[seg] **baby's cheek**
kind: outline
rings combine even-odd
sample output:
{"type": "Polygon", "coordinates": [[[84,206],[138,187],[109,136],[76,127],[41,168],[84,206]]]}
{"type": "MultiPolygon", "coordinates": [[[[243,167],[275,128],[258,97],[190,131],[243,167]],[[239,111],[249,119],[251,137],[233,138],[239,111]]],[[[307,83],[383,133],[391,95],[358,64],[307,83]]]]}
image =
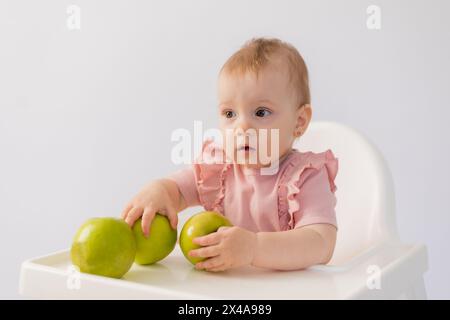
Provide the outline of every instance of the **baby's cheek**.
{"type": "Polygon", "coordinates": [[[292,143],[293,139],[293,131],[290,130],[286,128],[282,130],[280,130],[280,139],[279,137],[280,143],[280,154],[281,152],[281,151],[289,149],[292,143]]]}
{"type": "Polygon", "coordinates": [[[277,133],[275,130],[268,137],[267,142],[264,146],[265,150],[265,154],[270,155],[271,158],[274,159],[278,157],[282,148],[283,142],[279,134],[279,130],[277,133]]]}
{"type": "Polygon", "coordinates": [[[221,134],[222,141],[224,146],[230,146],[233,144],[234,140],[234,135],[232,129],[225,128],[221,128],[220,132],[221,134]]]}

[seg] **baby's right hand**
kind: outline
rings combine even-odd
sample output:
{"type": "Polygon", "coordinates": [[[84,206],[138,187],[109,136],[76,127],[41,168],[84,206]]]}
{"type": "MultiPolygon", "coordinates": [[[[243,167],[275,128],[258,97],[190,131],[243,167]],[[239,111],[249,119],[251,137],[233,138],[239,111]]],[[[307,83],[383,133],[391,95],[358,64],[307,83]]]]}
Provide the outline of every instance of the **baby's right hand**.
{"type": "Polygon", "coordinates": [[[151,223],[156,213],[159,213],[168,217],[169,220],[173,229],[177,229],[178,218],[176,209],[170,194],[162,180],[156,180],[147,185],[128,203],[122,212],[121,216],[125,221],[127,223],[132,227],[136,221],[142,216],[142,230],[145,236],[148,237],[151,223]]]}

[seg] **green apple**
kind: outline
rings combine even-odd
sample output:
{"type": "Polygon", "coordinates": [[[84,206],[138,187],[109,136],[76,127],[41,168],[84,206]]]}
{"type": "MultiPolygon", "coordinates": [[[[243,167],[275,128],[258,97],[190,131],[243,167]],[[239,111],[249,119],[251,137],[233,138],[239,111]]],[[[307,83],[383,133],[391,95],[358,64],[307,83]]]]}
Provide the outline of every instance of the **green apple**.
{"type": "Polygon", "coordinates": [[[177,238],[177,230],[172,228],[167,217],[159,214],[156,214],[151,224],[148,238],[145,237],[142,231],[141,223],[142,219],[138,219],[133,226],[133,230],[135,237],[137,246],[137,250],[135,258],[135,262],[142,265],[152,264],[163,259],[171,253],[175,246],[177,238]]]}
{"type": "Polygon", "coordinates": [[[187,260],[188,260],[194,265],[199,262],[204,260],[207,258],[199,257],[190,257],[188,254],[190,250],[196,249],[201,247],[201,246],[193,242],[193,238],[204,236],[211,233],[215,232],[222,226],[232,226],[231,222],[227,218],[221,214],[213,211],[204,211],[194,215],[187,220],[182,229],[180,235],[179,243],[182,251],[187,260]]]}
{"type": "Polygon", "coordinates": [[[132,267],[136,252],[136,242],[132,231],[128,224],[121,219],[111,218],[92,218],[85,222],[78,230],[73,240],[71,251],[71,258],[74,265],[78,266],[81,272],[116,278],[120,278],[132,267]]]}

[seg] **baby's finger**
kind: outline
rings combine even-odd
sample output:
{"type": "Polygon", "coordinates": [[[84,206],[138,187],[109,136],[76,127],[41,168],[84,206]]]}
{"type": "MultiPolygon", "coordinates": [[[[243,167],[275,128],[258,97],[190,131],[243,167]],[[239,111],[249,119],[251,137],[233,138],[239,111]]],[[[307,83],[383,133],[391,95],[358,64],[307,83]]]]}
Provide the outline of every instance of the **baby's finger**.
{"type": "Polygon", "coordinates": [[[150,228],[151,223],[154,218],[156,213],[154,210],[146,209],[145,208],[142,218],[142,224],[141,222],[142,227],[142,231],[145,237],[147,237],[149,236],[150,228]]]}
{"type": "Polygon", "coordinates": [[[131,228],[133,226],[135,221],[142,215],[143,209],[141,208],[134,207],[129,213],[126,218],[125,222],[129,224],[131,228]]]}
{"type": "Polygon", "coordinates": [[[221,239],[221,234],[217,232],[215,232],[205,236],[193,238],[193,242],[202,246],[207,246],[214,245],[219,243],[221,239]]]}
{"type": "Polygon", "coordinates": [[[209,269],[216,268],[220,266],[224,263],[221,256],[215,256],[217,257],[209,258],[204,261],[199,262],[194,266],[198,269],[209,269]]]}
{"type": "Polygon", "coordinates": [[[228,226],[221,226],[217,231],[217,232],[221,232],[226,230],[232,227],[228,226]]]}
{"type": "Polygon", "coordinates": [[[225,263],[223,264],[222,264],[216,267],[207,269],[206,271],[211,272],[218,272],[225,271],[227,268],[225,263]]]}
{"type": "Polygon", "coordinates": [[[188,254],[191,257],[201,257],[208,258],[216,256],[220,254],[220,250],[219,246],[215,245],[217,246],[213,246],[203,247],[198,249],[190,250],[188,254]]]}
{"type": "Polygon", "coordinates": [[[166,207],[168,217],[171,223],[172,228],[176,230],[177,228],[178,220],[178,216],[176,210],[171,206],[167,206],[167,209],[166,207]]]}
{"type": "Polygon", "coordinates": [[[122,219],[126,219],[128,213],[133,206],[132,203],[127,204],[126,206],[121,213],[121,217],[122,219]]]}

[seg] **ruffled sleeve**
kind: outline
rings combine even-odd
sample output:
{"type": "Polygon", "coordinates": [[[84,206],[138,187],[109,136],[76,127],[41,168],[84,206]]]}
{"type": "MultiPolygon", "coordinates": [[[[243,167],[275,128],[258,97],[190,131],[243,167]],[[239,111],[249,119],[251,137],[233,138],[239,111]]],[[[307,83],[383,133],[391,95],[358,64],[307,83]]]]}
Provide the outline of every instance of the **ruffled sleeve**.
{"type": "Polygon", "coordinates": [[[321,153],[306,152],[308,153],[299,153],[289,163],[280,180],[279,189],[279,211],[280,225],[282,230],[286,230],[293,229],[312,224],[320,223],[333,224],[337,229],[337,222],[335,208],[337,201],[335,194],[337,188],[335,184],[335,180],[338,170],[338,160],[334,155],[330,149],[321,153]]]}
{"type": "Polygon", "coordinates": [[[167,177],[173,180],[177,183],[181,193],[185,199],[188,206],[202,205],[205,210],[221,212],[223,215],[223,200],[225,193],[225,177],[230,164],[226,163],[223,149],[216,145],[213,140],[205,140],[202,145],[201,154],[195,160],[193,164],[185,168],[175,172],[167,177]]]}

